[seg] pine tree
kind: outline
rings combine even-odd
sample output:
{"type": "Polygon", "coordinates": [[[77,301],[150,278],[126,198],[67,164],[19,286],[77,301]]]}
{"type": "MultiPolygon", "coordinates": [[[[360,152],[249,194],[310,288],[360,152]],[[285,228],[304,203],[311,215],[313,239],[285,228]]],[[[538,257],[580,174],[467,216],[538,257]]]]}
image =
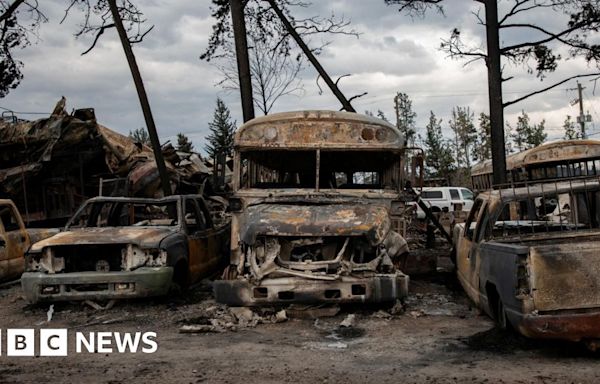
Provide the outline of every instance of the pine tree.
{"type": "Polygon", "coordinates": [[[506,126],[504,130],[505,148],[505,152],[506,156],[507,156],[515,152],[512,139],[512,128],[508,122],[506,122],[506,126]]]}
{"type": "Polygon", "coordinates": [[[477,136],[477,131],[473,122],[474,116],[469,107],[460,107],[458,106],[452,109],[452,118],[449,123],[452,130],[455,136],[454,144],[456,153],[456,160],[458,168],[463,168],[470,169],[471,165],[471,147],[476,144],[477,136]]]}
{"type": "Polygon", "coordinates": [[[236,122],[231,120],[230,111],[221,99],[217,97],[217,104],[213,116],[213,121],[209,123],[210,134],[208,135],[206,139],[208,143],[205,148],[210,158],[216,157],[215,156],[220,153],[225,153],[227,157],[233,155],[233,141],[236,122]]]}
{"type": "Polygon", "coordinates": [[[571,116],[567,115],[565,120],[563,124],[563,128],[565,132],[564,137],[565,140],[582,139],[583,135],[580,129],[575,128],[575,123],[571,120],[571,116]]]}
{"type": "Polygon", "coordinates": [[[532,126],[531,133],[527,139],[528,148],[533,148],[538,146],[544,143],[547,138],[547,134],[545,132],[545,119],[543,119],[539,124],[535,124],[532,126]]]}
{"type": "Polygon", "coordinates": [[[484,113],[480,113],[479,120],[479,126],[477,131],[477,135],[476,144],[473,150],[473,159],[480,162],[486,160],[491,159],[491,127],[489,115],[484,113]]]}
{"type": "Polygon", "coordinates": [[[142,128],[139,128],[129,132],[129,137],[133,139],[133,140],[142,144],[150,146],[151,144],[150,138],[148,133],[146,129],[142,128]]]}
{"type": "Polygon", "coordinates": [[[193,145],[192,143],[187,136],[182,133],[178,133],[177,136],[177,150],[183,152],[192,152],[193,150],[193,145]]]}
{"type": "MultiPolygon", "coordinates": [[[[535,147],[541,144],[546,140],[547,136],[545,132],[545,120],[543,120],[538,124],[530,125],[530,119],[526,112],[522,111],[522,115],[518,117],[515,132],[510,135],[514,143],[517,150],[520,151],[535,147]]],[[[509,129],[512,129],[509,124],[509,129]]]]}
{"type": "Polygon", "coordinates": [[[405,135],[405,139],[410,146],[414,145],[415,138],[416,134],[415,121],[417,115],[412,109],[412,102],[407,94],[405,93],[398,92],[394,99],[396,116],[396,127],[405,135]]]}
{"type": "Polygon", "coordinates": [[[449,180],[451,175],[454,170],[454,164],[453,155],[447,140],[443,137],[441,125],[442,119],[437,119],[433,111],[430,111],[430,116],[429,121],[426,127],[426,134],[425,139],[421,138],[424,144],[426,153],[426,174],[431,177],[442,178],[449,180]]]}

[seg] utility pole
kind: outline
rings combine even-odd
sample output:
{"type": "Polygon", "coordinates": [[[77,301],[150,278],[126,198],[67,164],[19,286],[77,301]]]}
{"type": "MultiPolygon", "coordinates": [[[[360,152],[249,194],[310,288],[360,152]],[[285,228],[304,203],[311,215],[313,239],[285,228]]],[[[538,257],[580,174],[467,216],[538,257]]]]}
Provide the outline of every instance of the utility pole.
{"type": "Polygon", "coordinates": [[[501,69],[498,16],[498,11],[497,0],[485,0],[486,31],[487,39],[487,56],[486,61],[488,72],[488,86],[491,136],[493,179],[493,183],[497,185],[506,183],[506,163],[503,110],[501,69]]]}
{"type": "Polygon", "coordinates": [[[255,117],[253,101],[253,97],[249,58],[247,40],[247,34],[244,13],[244,0],[230,0],[230,5],[235,44],[239,81],[244,123],[255,117]]]}
{"type": "Polygon", "coordinates": [[[266,0],[282,22],[290,35],[291,35],[320,75],[343,106],[343,109],[349,112],[356,112],[350,103],[336,85],[317,59],[290,22],[285,16],[274,0],[266,0]]]}
{"type": "Polygon", "coordinates": [[[152,146],[164,196],[168,196],[172,193],[164,159],[162,155],[160,143],[148,99],[139,69],[125,29],[118,11],[116,0],[108,0],[108,2],[115,26],[118,32],[121,43],[125,53],[137,92],[148,131],[152,146]]]}
{"type": "Polygon", "coordinates": [[[581,84],[577,81],[578,92],[579,102],[580,113],[578,119],[580,124],[582,136],[582,139],[586,139],[585,126],[585,122],[586,116],[584,115],[583,102],[583,88],[581,84]]]}

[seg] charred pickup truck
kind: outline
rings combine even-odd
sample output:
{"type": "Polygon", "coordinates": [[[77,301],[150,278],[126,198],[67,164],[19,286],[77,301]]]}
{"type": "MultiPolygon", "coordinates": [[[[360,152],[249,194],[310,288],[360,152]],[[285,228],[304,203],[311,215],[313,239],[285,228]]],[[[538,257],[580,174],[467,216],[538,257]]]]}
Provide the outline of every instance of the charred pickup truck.
{"type": "Polygon", "coordinates": [[[26,229],[21,216],[14,203],[10,200],[6,200],[0,199],[0,282],[18,279],[24,271],[24,255],[31,245],[33,243],[58,233],[58,229],[26,229]]]}
{"type": "Polygon", "coordinates": [[[249,121],[238,130],[235,137],[233,196],[230,201],[232,216],[231,262],[222,279],[213,284],[216,300],[225,304],[249,306],[278,303],[311,303],[392,302],[407,295],[408,277],[399,270],[400,261],[408,251],[406,240],[398,233],[399,213],[405,205],[401,202],[404,138],[396,128],[381,120],[353,113],[324,111],[303,111],[269,115],[249,121]]]}
{"type": "Polygon", "coordinates": [[[26,270],[21,279],[23,289],[28,300],[32,302],[94,299],[95,300],[158,296],[166,294],[174,283],[184,287],[217,272],[218,267],[226,264],[226,256],[229,250],[229,238],[230,220],[224,212],[227,203],[216,199],[206,200],[198,195],[175,195],[159,199],[128,198],[122,197],[99,197],[88,200],[71,219],[63,232],[51,238],[34,244],[26,257],[26,270]]]}
{"type": "Polygon", "coordinates": [[[600,338],[600,180],[587,178],[527,185],[522,187],[493,190],[481,193],[476,199],[466,222],[455,227],[455,251],[458,278],[470,298],[502,327],[511,327],[526,336],[534,338],[548,338],[583,341],[594,347],[600,338]]]}

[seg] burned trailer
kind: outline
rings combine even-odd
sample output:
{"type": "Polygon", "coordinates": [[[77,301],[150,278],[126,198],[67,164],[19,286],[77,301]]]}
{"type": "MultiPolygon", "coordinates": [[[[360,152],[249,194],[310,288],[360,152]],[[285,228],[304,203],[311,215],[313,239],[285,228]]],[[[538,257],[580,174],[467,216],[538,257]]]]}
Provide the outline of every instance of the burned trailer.
{"type": "Polygon", "coordinates": [[[408,278],[399,268],[408,253],[407,241],[398,233],[404,206],[402,197],[404,138],[396,128],[382,120],[353,113],[326,111],[298,111],[261,117],[249,121],[236,132],[235,140],[233,194],[229,204],[232,215],[231,263],[220,280],[213,284],[216,300],[225,304],[250,306],[277,303],[303,303],[392,302],[407,295],[408,278]]]}

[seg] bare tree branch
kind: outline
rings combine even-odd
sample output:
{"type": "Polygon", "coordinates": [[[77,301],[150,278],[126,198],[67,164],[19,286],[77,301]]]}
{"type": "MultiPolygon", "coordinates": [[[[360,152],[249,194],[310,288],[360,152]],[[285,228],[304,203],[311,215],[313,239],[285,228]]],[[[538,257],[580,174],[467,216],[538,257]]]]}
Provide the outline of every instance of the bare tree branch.
{"type": "Polygon", "coordinates": [[[578,78],[594,76],[599,76],[600,73],[594,73],[590,74],[584,74],[572,76],[562,80],[549,86],[530,93],[511,101],[503,103],[503,107],[506,108],[506,107],[524,100],[530,97],[547,91],[565,83],[571,80],[578,78]]]}
{"type": "Polygon", "coordinates": [[[423,17],[426,12],[431,9],[437,10],[436,11],[441,14],[444,14],[444,10],[442,5],[440,5],[444,0],[421,0],[417,1],[409,0],[384,0],[387,5],[399,5],[399,12],[405,12],[410,15],[413,16],[423,17]]]}
{"type": "Polygon", "coordinates": [[[564,40],[560,37],[565,36],[580,28],[580,26],[574,26],[558,33],[553,33],[544,29],[544,28],[531,24],[507,24],[500,27],[501,28],[527,28],[534,29],[549,36],[546,38],[535,41],[525,42],[517,44],[510,46],[506,46],[501,49],[502,53],[511,51],[526,47],[536,46],[550,42],[554,40],[557,40],[565,44],[570,45],[571,43],[564,40]]]}
{"type": "Polygon", "coordinates": [[[13,15],[19,6],[25,2],[25,0],[16,0],[7,7],[5,9],[1,15],[0,13],[0,22],[4,21],[13,15]]]}
{"type": "Polygon", "coordinates": [[[84,55],[88,53],[95,48],[97,42],[106,29],[112,28],[116,27],[115,26],[114,22],[113,24],[104,25],[99,28],[96,34],[93,42],[91,46],[85,51],[80,54],[84,55]]]}
{"type": "MultiPolygon", "coordinates": [[[[364,93],[358,94],[353,96],[348,99],[349,102],[353,101],[353,100],[364,96],[368,94],[368,92],[362,92],[364,93]]],[[[343,110],[343,109],[344,108],[340,109],[343,110]]]]}

